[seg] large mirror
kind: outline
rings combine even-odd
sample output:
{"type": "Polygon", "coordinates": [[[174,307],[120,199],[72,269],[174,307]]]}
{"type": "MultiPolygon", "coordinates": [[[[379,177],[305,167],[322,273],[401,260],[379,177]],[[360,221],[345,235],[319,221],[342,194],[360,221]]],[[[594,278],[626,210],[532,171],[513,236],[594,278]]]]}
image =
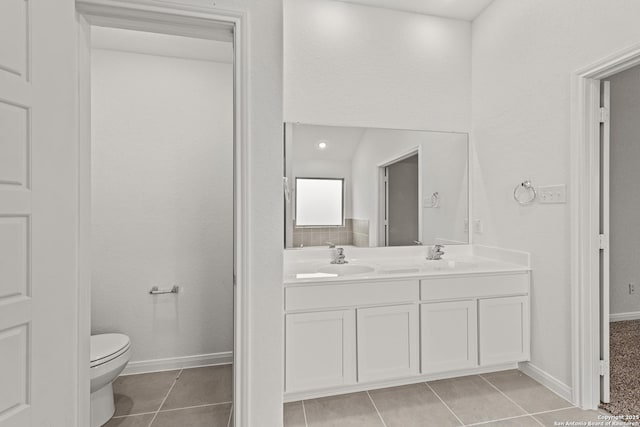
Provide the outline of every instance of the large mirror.
{"type": "Polygon", "coordinates": [[[469,161],[468,134],[462,133],[333,126],[287,123],[285,127],[285,248],[298,248],[333,244],[342,246],[351,245],[362,247],[450,244],[467,244],[469,240],[469,182],[468,165],[469,161]]]}

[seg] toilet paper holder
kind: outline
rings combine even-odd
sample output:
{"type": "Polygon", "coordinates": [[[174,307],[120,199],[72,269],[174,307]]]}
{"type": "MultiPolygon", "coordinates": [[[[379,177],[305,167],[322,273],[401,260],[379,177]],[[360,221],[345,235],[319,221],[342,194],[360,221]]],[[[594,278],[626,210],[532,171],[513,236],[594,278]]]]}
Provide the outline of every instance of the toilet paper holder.
{"type": "Polygon", "coordinates": [[[149,292],[149,294],[155,295],[162,294],[175,294],[179,293],[180,289],[179,285],[175,285],[170,289],[161,289],[160,290],[158,286],[153,286],[149,292]]]}

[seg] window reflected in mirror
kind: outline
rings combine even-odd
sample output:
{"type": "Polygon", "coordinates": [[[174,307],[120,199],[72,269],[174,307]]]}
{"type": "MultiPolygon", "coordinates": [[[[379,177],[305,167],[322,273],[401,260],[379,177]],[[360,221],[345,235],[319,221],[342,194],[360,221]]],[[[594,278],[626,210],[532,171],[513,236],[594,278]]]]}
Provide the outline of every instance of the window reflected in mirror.
{"type": "Polygon", "coordinates": [[[344,180],[331,178],[296,178],[295,183],[295,200],[296,206],[295,221],[296,227],[309,227],[340,226],[344,226],[344,180]]]}

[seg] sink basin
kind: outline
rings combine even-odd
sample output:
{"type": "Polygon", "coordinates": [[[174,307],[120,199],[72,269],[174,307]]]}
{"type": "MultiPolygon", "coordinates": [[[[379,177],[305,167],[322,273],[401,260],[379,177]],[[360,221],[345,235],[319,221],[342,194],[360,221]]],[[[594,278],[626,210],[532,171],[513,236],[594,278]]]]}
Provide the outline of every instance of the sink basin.
{"type": "Polygon", "coordinates": [[[375,268],[368,266],[364,265],[346,264],[333,264],[326,266],[320,267],[318,270],[319,273],[332,274],[339,276],[345,276],[363,274],[373,272],[375,268]]]}

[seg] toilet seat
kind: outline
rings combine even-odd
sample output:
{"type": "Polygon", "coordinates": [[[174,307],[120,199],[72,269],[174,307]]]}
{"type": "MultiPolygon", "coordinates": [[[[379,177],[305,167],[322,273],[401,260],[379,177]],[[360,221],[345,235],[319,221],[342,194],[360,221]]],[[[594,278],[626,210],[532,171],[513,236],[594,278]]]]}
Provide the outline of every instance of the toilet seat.
{"type": "Polygon", "coordinates": [[[120,356],[129,350],[130,344],[130,338],[124,334],[111,333],[107,334],[91,335],[90,346],[90,369],[104,364],[120,356]]]}

